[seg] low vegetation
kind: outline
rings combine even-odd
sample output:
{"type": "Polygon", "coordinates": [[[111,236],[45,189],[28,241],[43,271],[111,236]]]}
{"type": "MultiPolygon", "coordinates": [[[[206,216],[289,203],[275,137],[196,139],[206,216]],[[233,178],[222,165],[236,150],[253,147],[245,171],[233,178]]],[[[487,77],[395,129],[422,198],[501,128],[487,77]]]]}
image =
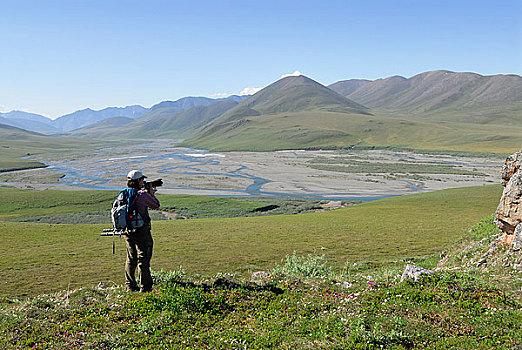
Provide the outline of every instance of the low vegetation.
{"type": "Polygon", "coordinates": [[[108,218],[108,211],[116,194],[108,191],[63,191],[55,190],[35,191],[4,187],[0,187],[0,195],[4,199],[0,204],[0,220],[20,220],[50,216],[60,217],[60,215],[77,214],[79,213],[87,215],[104,211],[108,218]]]}
{"type": "MultiPolygon", "coordinates": [[[[178,218],[205,218],[228,217],[241,217],[271,215],[292,214],[308,213],[323,209],[328,200],[320,200],[266,197],[240,197],[236,198],[186,195],[169,195],[167,196],[161,196],[162,209],[171,212],[176,213],[178,218]]],[[[345,201],[342,205],[351,205],[357,203],[356,201],[345,201]]]]}
{"type": "MultiPolygon", "coordinates": [[[[75,348],[79,349],[194,348],[238,349],[252,348],[386,349],[519,349],[522,345],[521,255],[499,245],[486,265],[480,259],[500,235],[490,216],[497,204],[502,187],[494,185],[440,191],[374,201],[327,212],[276,216],[158,221],[153,223],[155,246],[153,262],[155,285],[153,292],[144,294],[127,292],[123,289],[124,244],[119,238],[99,237],[103,225],[90,224],[74,225],[0,221],[0,239],[10,242],[10,248],[0,256],[0,314],[0,342],[5,349],[75,348]],[[401,281],[400,275],[408,263],[437,271],[417,282],[401,281]],[[115,244],[116,254],[112,254],[111,244],[115,244]]],[[[1,220],[25,218],[41,214],[58,215],[68,208],[75,212],[105,207],[114,194],[94,191],[62,192],[36,192],[2,188],[1,220]]],[[[161,201],[175,209],[183,202],[199,213],[220,215],[219,207],[230,203],[210,198],[196,205],[202,199],[164,196],[161,201]]],[[[262,202],[232,199],[246,208],[254,203],[266,205],[262,202]]]]}
{"type": "Polygon", "coordinates": [[[502,240],[501,233],[493,221],[494,217],[491,215],[481,220],[463,235],[463,236],[449,251],[444,253],[444,258],[438,263],[439,267],[449,269],[464,271],[469,274],[476,276],[481,276],[486,280],[497,285],[502,286],[503,290],[508,291],[512,296],[522,303],[522,254],[520,251],[514,253],[501,244],[502,240]]]}
{"type": "Polygon", "coordinates": [[[458,166],[454,166],[446,164],[436,163],[404,162],[384,163],[386,162],[371,162],[346,158],[317,158],[309,161],[308,166],[314,169],[339,172],[356,173],[386,173],[432,174],[451,174],[464,175],[485,176],[486,174],[476,171],[470,171],[458,166]]]}
{"type": "MultiPolygon", "coordinates": [[[[329,264],[325,254],[299,255],[294,253],[281,260],[280,264],[253,281],[233,275],[216,275],[209,278],[189,277],[182,268],[154,272],[156,285],[152,293],[143,294],[126,292],[118,285],[101,285],[67,290],[23,300],[2,299],[0,305],[0,340],[6,349],[31,348],[94,348],[99,349],[184,348],[243,349],[247,348],[388,349],[519,349],[522,345],[522,304],[516,290],[507,289],[485,273],[451,269],[441,269],[417,282],[400,280],[400,272],[408,261],[394,261],[395,269],[389,265],[377,267],[362,263],[351,263],[340,269],[329,264]]],[[[475,239],[476,235],[489,239],[499,236],[492,228],[489,217],[472,228],[462,240],[475,239]]],[[[503,269],[500,274],[505,279],[515,279],[510,269],[503,269]]],[[[429,259],[417,263],[432,268],[434,261],[429,259]]],[[[459,251],[459,242],[450,252],[459,251]]],[[[509,253],[507,247],[501,249],[503,254],[509,253]]]]}
{"type": "MultiPolygon", "coordinates": [[[[37,191],[0,187],[0,196],[5,199],[0,205],[0,220],[23,222],[33,222],[55,224],[111,224],[109,210],[118,191],[65,191],[53,190],[37,191]]],[[[230,217],[237,217],[304,213],[322,210],[324,204],[329,201],[299,199],[263,198],[225,198],[206,196],[182,195],[157,195],[161,203],[161,211],[152,211],[151,216],[152,220],[230,217]]],[[[348,202],[344,204],[352,204],[355,202],[348,202]]]]}
{"type": "MultiPolygon", "coordinates": [[[[295,251],[300,255],[314,253],[325,247],[332,265],[343,267],[347,261],[375,263],[426,256],[436,256],[473,224],[494,211],[503,187],[493,185],[449,190],[393,198],[361,204],[331,211],[293,215],[158,221],[153,222],[154,251],[153,268],[175,269],[182,264],[189,274],[211,275],[221,272],[249,274],[253,271],[270,268],[282,257],[295,251]]],[[[0,221],[0,240],[10,242],[10,248],[0,255],[0,265],[6,267],[0,270],[0,296],[31,296],[101,282],[123,283],[122,269],[125,253],[124,241],[118,238],[100,237],[101,229],[111,227],[107,224],[67,224],[0,221]],[[114,242],[115,254],[111,253],[114,242]]],[[[105,211],[112,201],[112,193],[91,191],[61,192],[48,196],[51,191],[38,192],[4,189],[1,206],[2,220],[19,220],[23,217],[64,213],[64,209],[105,211]]]]}

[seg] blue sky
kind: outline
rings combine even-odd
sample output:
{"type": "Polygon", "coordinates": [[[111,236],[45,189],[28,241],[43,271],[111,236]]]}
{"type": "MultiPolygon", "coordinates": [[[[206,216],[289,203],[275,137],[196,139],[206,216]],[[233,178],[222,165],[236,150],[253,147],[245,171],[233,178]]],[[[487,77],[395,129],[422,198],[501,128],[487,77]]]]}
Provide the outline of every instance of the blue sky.
{"type": "Polygon", "coordinates": [[[500,74],[522,74],[522,0],[476,1],[459,0],[329,1],[194,1],[122,0],[46,1],[0,0],[0,111],[18,109],[45,115],[52,118],[88,107],[95,109],[136,104],[148,107],[163,100],[174,100],[186,96],[217,96],[221,94],[238,94],[247,87],[263,87],[277,80],[284,74],[298,71],[325,85],[341,80],[356,78],[375,79],[396,75],[408,77],[430,70],[443,69],[461,72],[470,71],[485,75],[500,74]]]}

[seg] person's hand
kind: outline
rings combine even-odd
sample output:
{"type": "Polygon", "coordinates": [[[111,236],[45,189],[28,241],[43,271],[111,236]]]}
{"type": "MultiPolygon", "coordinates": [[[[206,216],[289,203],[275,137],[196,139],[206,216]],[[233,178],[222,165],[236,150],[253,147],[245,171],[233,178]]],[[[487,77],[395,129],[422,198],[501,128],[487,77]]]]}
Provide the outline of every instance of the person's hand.
{"type": "Polygon", "coordinates": [[[144,188],[145,186],[145,189],[148,193],[153,195],[153,194],[157,192],[157,191],[153,186],[152,188],[152,183],[146,182],[144,188]]]}

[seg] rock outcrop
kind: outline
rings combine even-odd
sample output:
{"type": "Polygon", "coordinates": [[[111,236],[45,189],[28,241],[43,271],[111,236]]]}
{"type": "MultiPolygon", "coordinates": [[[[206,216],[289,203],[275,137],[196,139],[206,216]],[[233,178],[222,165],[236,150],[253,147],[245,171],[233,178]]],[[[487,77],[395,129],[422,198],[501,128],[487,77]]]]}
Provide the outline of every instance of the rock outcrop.
{"type": "Polygon", "coordinates": [[[423,275],[430,275],[434,273],[435,272],[424,268],[409,264],[408,264],[405,269],[401,277],[401,282],[405,280],[410,279],[414,281],[414,282],[418,282],[423,275]]]}
{"type": "Polygon", "coordinates": [[[514,234],[516,228],[522,221],[522,171],[521,167],[522,163],[522,150],[509,156],[502,168],[502,179],[504,183],[504,190],[498,207],[495,216],[495,223],[501,231],[509,235],[514,234]]]}

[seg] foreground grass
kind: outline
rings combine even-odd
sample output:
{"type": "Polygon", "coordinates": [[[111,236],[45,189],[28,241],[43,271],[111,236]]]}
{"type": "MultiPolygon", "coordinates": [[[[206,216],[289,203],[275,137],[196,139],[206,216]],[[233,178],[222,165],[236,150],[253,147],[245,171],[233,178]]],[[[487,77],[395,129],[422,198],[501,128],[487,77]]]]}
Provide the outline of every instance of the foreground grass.
{"type": "MultiPolygon", "coordinates": [[[[343,266],[346,262],[395,260],[423,256],[437,255],[473,224],[494,211],[502,190],[501,186],[483,186],[448,190],[387,199],[327,212],[307,214],[243,218],[180,220],[153,222],[154,252],[152,267],[174,270],[181,265],[191,274],[211,275],[220,272],[236,272],[245,274],[262,269],[268,269],[283,256],[295,250],[300,254],[311,253],[324,248],[334,266],[343,266]]],[[[0,240],[9,243],[0,258],[0,296],[30,296],[83,286],[89,283],[121,284],[123,280],[123,268],[125,257],[125,248],[123,240],[98,236],[104,225],[65,225],[7,222],[0,222],[0,240]],[[112,243],[115,242],[116,254],[112,254],[112,243]]]]}
{"type": "Polygon", "coordinates": [[[500,289],[467,274],[444,271],[425,278],[418,283],[389,281],[368,276],[369,280],[340,283],[327,277],[311,279],[274,275],[263,283],[239,282],[220,277],[205,281],[191,281],[176,273],[156,274],[157,285],[152,293],[134,294],[122,291],[120,287],[89,287],[42,296],[22,302],[5,300],[0,303],[0,341],[6,349],[33,348],[40,349],[55,348],[130,349],[142,348],[203,349],[244,349],[249,348],[318,349],[518,349],[522,344],[522,305],[500,289]]]}

